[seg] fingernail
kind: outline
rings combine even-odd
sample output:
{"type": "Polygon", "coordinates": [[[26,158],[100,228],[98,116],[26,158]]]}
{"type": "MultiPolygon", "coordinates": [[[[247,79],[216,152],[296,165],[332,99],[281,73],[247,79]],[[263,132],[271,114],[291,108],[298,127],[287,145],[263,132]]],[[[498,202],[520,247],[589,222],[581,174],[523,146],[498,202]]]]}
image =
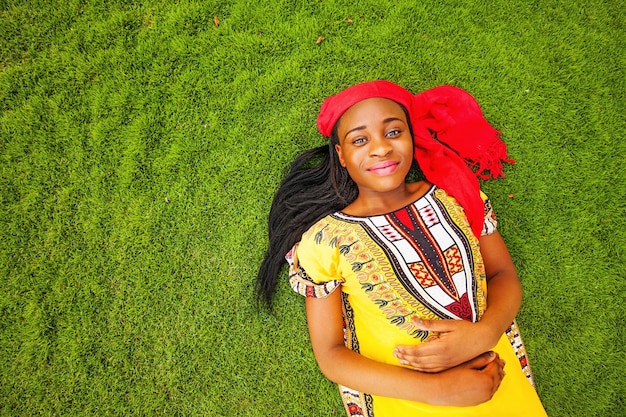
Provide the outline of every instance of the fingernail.
{"type": "Polygon", "coordinates": [[[495,357],[495,352],[491,351],[489,353],[489,357],[491,358],[495,357]]]}

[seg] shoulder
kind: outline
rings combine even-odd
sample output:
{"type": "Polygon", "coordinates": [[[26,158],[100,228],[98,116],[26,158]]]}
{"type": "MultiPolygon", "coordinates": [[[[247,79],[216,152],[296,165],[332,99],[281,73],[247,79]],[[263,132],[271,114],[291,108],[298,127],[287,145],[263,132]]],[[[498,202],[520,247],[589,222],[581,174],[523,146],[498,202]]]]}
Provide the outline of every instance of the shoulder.
{"type": "MultiPolygon", "coordinates": [[[[445,198],[450,200],[457,201],[453,196],[447,193],[444,189],[435,185],[431,188],[433,189],[433,193],[439,198],[445,198]]],[[[479,190],[479,195],[484,204],[489,204],[489,197],[481,190],[479,190]]]]}
{"type": "Polygon", "coordinates": [[[335,249],[340,238],[351,230],[351,224],[339,217],[337,213],[326,216],[311,226],[303,235],[301,239],[300,245],[311,249],[314,247],[318,250],[335,249]]]}
{"type": "Polygon", "coordinates": [[[335,233],[339,231],[344,231],[353,227],[355,223],[359,223],[358,219],[362,218],[358,216],[347,215],[340,211],[328,215],[319,220],[303,233],[302,239],[317,235],[319,236],[318,232],[323,232],[325,235],[329,233],[335,233]]]}
{"type": "Polygon", "coordinates": [[[304,295],[318,297],[327,295],[334,290],[341,281],[341,259],[339,246],[341,241],[341,226],[344,222],[330,215],[320,220],[310,227],[303,235],[300,241],[294,247],[287,256],[287,260],[290,265],[290,281],[293,289],[304,295]]]}

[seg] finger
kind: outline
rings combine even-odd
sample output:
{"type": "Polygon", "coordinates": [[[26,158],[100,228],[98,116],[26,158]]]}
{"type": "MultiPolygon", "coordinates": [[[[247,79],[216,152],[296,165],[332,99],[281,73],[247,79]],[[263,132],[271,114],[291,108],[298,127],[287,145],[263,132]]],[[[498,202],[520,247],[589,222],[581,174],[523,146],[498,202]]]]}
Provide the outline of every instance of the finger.
{"type": "Polygon", "coordinates": [[[499,361],[495,360],[486,365],[484,369],[480,371],[488,376],[491,380],[491,393],[492,395],[496,392],[499,387],[504,376],[504,372],[500,366],[499,361]]]}
{"type": "Polygon", "coordinates": [[[450,369],[450,366],[444,363],[439,362],[435,362],[421,363],[414,364],[416,363],[410,363],[409,365],[412,369],[420,372],[431,373],[437,373],[445,370],[450,369]]]}
{"type": "Polygon", "coordinates": [[[398,346],[394,349],[393,356],[398,359],[400,364],[405,365],[412,366],[418,363],[418,357],[414,353],[414,347],[410,346],[398,346]]]}
{"type": "Polygon", "coordinates": [[[503,378],[505,377],[506,373],[504,370],[504,361],[499,359],[498,360],[494,360],[489,366],[493,366],[497,370],[497,374],[495,374],[495,375],[497,379],[494,379],[494,383],[496,387],[495,390],[499,386],[503,378]]]}
{"type": "Polygon", "coordinates": [[[457,325],[456,320],[438,320],[418,319],[414,319],[413,322],[414,325],[421,330],[425,330],[435,332],[446,332],[450,331],[457,325]]]}
{"type": "Polygon", "coordinates": [[[394,350],[394,355],[399,355],[409,357],[413,357],[417,358],[422,357],[435,356],[441,354],[441,350],[438,345],[441,342],[437,342],[437,339],[427,343],[423,343],[418,345],[401,345],[397,346],[394,350]]]}
{"type": "Polygon", "coordinates": [[[428,372],[430,373],[442,371],[451,367],[445,362],[445,358],[436,355],[432,356],[415,356],[402,353],[398,350],[394,351],[394,355],[398,360],[401,365],[408,366],[415,370],[422,372],[428,372]]]}
{"type": "Polygon", "coordinates": [[[433,366],[437,366],[437,365],[423,357],[403,354],[398,353],[394,353],[394,355],[398,360],[401,365],[409,366],[417,370],[422,371],[426,371],[433,368],[433,366]]]}
{"type": "Polygon", "coordinates": [[[396,358],[401,359],[407,359],[411,357],[417,357],[421,356],[420,351],[418,348],[417,350],[415,346],[395,346],[393,354],[396,358]]]}
{"type": "Polygon", "coordinates": [[[417,356],[429,356],[440,355],[442,351],[442,343],[445,348],[445,341],[441,339],[436,335],[431,334],[428,338],[425,343],[421,343],[417,345],[400,345],[395,348],[399,353],[408,355],[417,356]]]}
{"type": "Polygon", "coordinates": [[[447,358],[445,356],[441,356],[439,352],[435,351],[425,350],[415,350],[411,348],[403,348],[399,347],[394,350],[393,355],[399,360],[400,364],[411,366],[417,370],[434,372],[434,369],[438,369],[444,366],[447,358]]]}

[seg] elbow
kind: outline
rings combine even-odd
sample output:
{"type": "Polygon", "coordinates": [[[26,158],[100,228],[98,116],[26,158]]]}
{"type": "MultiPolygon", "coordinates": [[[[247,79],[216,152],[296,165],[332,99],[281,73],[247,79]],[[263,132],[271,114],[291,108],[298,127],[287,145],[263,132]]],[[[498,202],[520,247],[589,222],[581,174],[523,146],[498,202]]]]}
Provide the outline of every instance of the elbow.
{"type": "Polygon", "coordinates": [[[318,365],[319,369],[324,376],[329,380],[334,383],[338,383],[336,376],[332,371],[332,367],[328,367],[323,365],[318,362],[318,365]]]}
{"type": "Polygon", "coordinates": [[[318,367],[320,371],[326,378],[335,383],[337,383],[337,378],[336,371],[337,365],[326,359],[322,360],[316,358],[317,360],[318,367]]]}
{"type": "Polygon", "coordinates": [[[341,356],[349,349],[342,345],[327,350],[323,352],[315,352],[315,357],[319,368],[321,372],[326,378],[335,383],[340,383],[342,364],[341,356]]]}

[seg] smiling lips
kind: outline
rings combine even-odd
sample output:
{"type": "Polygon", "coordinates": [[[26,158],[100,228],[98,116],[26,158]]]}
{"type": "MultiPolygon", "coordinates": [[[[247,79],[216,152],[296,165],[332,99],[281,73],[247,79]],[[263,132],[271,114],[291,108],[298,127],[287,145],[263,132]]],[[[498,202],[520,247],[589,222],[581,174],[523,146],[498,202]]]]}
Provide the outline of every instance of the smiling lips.
{"type": "Polygon", "coordinates": [[[394,161],[386,161],[374,165],[366,169],[373,174],[382,176],[391,174],[395,171],[399,164],[398,162],[394,161]]]}

